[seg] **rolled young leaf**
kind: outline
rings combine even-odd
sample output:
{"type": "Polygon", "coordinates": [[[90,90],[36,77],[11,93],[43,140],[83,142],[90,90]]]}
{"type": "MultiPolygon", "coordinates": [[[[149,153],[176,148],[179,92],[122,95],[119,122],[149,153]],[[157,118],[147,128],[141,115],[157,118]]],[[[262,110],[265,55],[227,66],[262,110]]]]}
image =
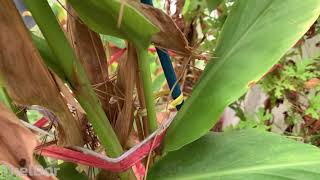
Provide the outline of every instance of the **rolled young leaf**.
{"type": "Polygon", "coordinates": [[[158,29],[140,13],[125,1],[121,2],[120,0],[89,0],[83,1],[73,0],[69,0],[69,2],[74,9],[78,14],[82,21],[83,21],[92,29],[97,32],[102,34],[106,34],[126,39],[132,42],[136,45],[148,47],[152,35],[158,32],[158,29]],[[123,10],[120,9],[123,8],[123,10]]]}
{"type": "Polygon", "coordinates": [[[69,0],[69,2],[78,14],[83,22],[87,24],[90,28],[99,33],[115,36],[126,39],[132,42],[137,46],[142,46],[145,48],[149,45],[151,41],[158,46],[171,49],[178,53],[188,56],[192,53],[187,41],[184,35],[178,27],[170,17],[162,11],[147,5],[144,5],[138,2],[121,0],[89,0],[83,1],[73,0],[69,0]]]}

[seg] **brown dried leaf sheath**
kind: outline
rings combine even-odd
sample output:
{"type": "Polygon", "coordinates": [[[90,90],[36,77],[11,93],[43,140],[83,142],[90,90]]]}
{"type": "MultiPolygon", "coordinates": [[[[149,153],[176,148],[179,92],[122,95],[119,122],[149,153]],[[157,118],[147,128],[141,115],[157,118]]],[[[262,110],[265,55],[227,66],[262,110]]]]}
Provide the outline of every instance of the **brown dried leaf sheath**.
{"type": "Polygon", "coordinates": [[[171,17],[166,14],[162,11],[158,9],[152,7],[148,5],[143,5],[143,4],[132,1],[130,1],[130,5],[131,5],[141,12],[146,18],[160,29],[160,32],[154,35],[153,35],[151,40],[155,45],[163,48],[170,49],[181,55],[188,56],[192,54],[191,49],[188,45],[187,39],[186,39],[184,35],[175,23],[171,18],[171,17]]]}
{"type": "Polygon", "coordinates": [[[89,29],[86,25],[82,23],[80,19],[70,5],[68,5],[68,11],[70,14],[68,15],[67,28],[69,38],[75,50],[76,54],[84,68],[92,85],[93,85],[100,100],[104,110],[107,114],[111,113],[109,105],[109,98],[107,93],[108,91],[107,83],[108,77],[108,67],[107,60],[104,49],[103,44],[100,38],[99,34],[89,29]]]}
{"type": "Polygon", "coordinates": [[[64,144],[73,145],[82,144],[82,139],[80,125],[73,117],[63,99],[52,77],[47,68],[44,64],[37,50],[33,44],[29,33],[25,27],[19,14],[11,0],[2,0],[0,3],[0,25],[1,29],[0,34],[0,76],[10,96],[16,103],[24,105],[38,105],[43,106],[49,109],[57,115],[59,119],[59,143],[64,144]]]}
{"type": "Polygon", "coordinates": [[[121,59],[119,62],[117,78],[117,89],[121,91],[117,94],[124,99],[119,101],[121,101],[120,106],[121,108],[116,121],[115,125],[115,129],[118,137],[122,145],[124,146],[129,136],[131,129],[133,121],[133,113],[134,109],[133,102],[133,96],[136,80],[138,69],[136,49],[134,47],[132,43],[128,43],[128,52],[126,58],[121,59]]]}
{"type": "MultiPolygon", "coordinates": [[[[33,133],[19,123],[19,119],[11,112],[0,102],[0,125],[1,129],[0,134],[0,164],[10,165],[16,168],[26,168],[34,170],[36,169],[36,163],[33,158],[33,151],[38,144],[36,138],[33,133]]],[[[34,177],[30,176],[30,177],[24,179],[43,180],[52,180],[57,178],[51,177],[40,176],[34,177]]],[[[37,171],[40,171],[39,166],[37,171]]],[[[8,1],[4,0],[2,1],[8,1]]]]}

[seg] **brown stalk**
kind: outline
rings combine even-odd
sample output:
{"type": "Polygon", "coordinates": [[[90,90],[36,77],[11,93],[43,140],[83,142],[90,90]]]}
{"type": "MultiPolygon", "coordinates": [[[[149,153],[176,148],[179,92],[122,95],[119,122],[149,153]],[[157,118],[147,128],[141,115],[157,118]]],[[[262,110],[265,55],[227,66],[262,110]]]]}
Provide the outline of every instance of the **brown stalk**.
{"type": "Polygon", "coordinates": [[[116,86],[120,91],[117,96],[123,96],[124,101],[121,101],[120,106],[121,109],[118,115],[117,119],[115,123],[115,129],[119,139],[122,145],[125,146],[131,131],[132,126],[134,117],[133,112],[134,107],[133,100],[134,91],[136,79],[136,75],[138,71],[137,58],[136,50],[131,42],[128,45],[127,57],[120,60],[118,67],[117,80],[116,86]]]}
{"type": "MultiPolygon", "coordinates": [[[[147,108],[146,107],[145,101],[143,88],[142,84],[142,81],[140,73],[137,73],[137,76],[136,85],[138,97],[140,108],[141,111],[143,111],[147,108]]],[[[149,125],[147,117],[145,114],[141,113],[142,122],[144,134],[145,138],[146,137],[150,134],[149,129],[149,125]]]]}
{"type": "Polygon", "coordinates": [[[103,44],[100,38],[99,34],[89,29],[80,19],[76,13],[71,6],[67,4],[68,16],[67,25],[67,29],[69,37],[77,56],[83,66],[90,81],[92,85],[96,85],[95,89],[104,110],[112,118],[109,102],[108,89],[107,84],[108,80],[108,69],[107,58],[104,49],[103,44]]]}
{"type": "MultiPolygon", "coordinates": [[[[67,24],[67,34],[74,50],[80,62],[84,68],[92,86],[93,86],[96,93],[101,103],[103,109],[106,113],[111,124],[112,124],[114,118],[117,114],[116,107],[109,103],[110,97],[109,93],[111,92],[110,87],[106,86],[108,82],[110,86],[111,84],[109,82],[108,69],[107,58],[105,53],[103,44],[100,38],[99,34],[91,30],[83,23],[81,21],[77,14],[69,4],[67,4],[68,17],[67,24]]],[[[117,179],[117,174],[106,171],[102,171],[97,175],[97,179],[117,179]]],[[[87,143],[93,143],[92,141],[87,143]]],[[[86,128],[86,126],[83,127],[86,128]]]]}

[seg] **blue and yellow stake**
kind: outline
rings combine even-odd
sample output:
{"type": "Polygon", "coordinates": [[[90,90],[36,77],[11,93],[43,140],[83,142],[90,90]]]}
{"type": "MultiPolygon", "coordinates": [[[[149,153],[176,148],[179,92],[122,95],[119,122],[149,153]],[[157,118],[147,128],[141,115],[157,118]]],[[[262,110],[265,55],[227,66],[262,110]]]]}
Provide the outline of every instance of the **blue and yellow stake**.
{"type": "MultiPolygon", "coordinates": [[[[180,109],[183,103],[183,95],[181,91],[179,83],[177,82],[177,78],[170,58],[167,51],[166,50],[162,50],[158,48],[156,48],[157,53],[159,57],[161,65],[163,69],[165,76],[167,82],[169,87],[172,92],[171,96],[174,99],[172,103],[176,108],[178,110],[180,109]]],[[[141,0],[142,3],[147,4],[153,6],[153,4],[152,0],[141,0]]]]}

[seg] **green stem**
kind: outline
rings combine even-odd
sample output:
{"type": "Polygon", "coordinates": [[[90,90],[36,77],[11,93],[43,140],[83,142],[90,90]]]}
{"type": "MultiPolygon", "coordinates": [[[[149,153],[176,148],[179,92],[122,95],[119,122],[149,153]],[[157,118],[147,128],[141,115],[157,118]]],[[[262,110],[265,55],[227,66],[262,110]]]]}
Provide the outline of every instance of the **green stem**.
{"type": "MultiPolygon", "coordinates": [[[[114,157],[120,156],[123,151],[115,133],[112,128],[102,108],[99,100],[91,86],[90,82],[86,75],[84,70],[73,51],[58,23],[55,16],[46,0],[37,1],[31,0],[25,0],[25,2],[32,14],[40,29],[47,41],[53,53],[55,54],[57,63],[63,71],[69,83],[70,83],[79,102],[86,112],[89,120],[92,124],[99,137],[102,144],[105,148],[109,156],[114,157]]],[[[128,176],[125,174],[120,175],[124,179],[128,176]]]]}
{"type": "MultiPolygon", "coordinates": [[[[122,148],[114,131],[108,120],[106,115],[102,108],[101,103],[94,91],[84,69],[75,54],[59,25],[55,16],[46,0],[41,0],[37,1],[31,0],[26,0],[24,1],[40,29],[48,44],[56,58],[56,65],[60,67],[66,79],[70,84],[80,104],[86,112],[89,120],[100,139],[101,143],[105,148],[108,155],[112,157],[119,157],[123,152],[122,148]]],[[[120,175],[121,179],[128,179],[128,173],[121,173],[120,175]]]]}
{"type": "Polygon", "coordinates": [[[86,75],[85,71],[74,53],[74,52],[59,25],[54,14],[46,0],[35,1],[33,0],[26,0],[24,1],[38,25],[49,46],[56,57],[56,64],[61,67],[77,98],[81,105],[85,110],[89,119],[98,135],[102,143],[110,156],[115,157],[122,154],[122,148],[104,112],[101,107],[101,104],[99,100],[91,86],[90,82],[86,75]]]}
{"type": "Polygon", "coordinates": [[[156,130],[158,125],[157,124],[156,113],[154,103],[154,97],[152,89],[152,82],[150,70],[150,65],[148,59],[148,53],[147,48],[145,48],[137,47],[137,52],[139,60],[138,61],[139,67],[139,71],[142,78],[144,93],[144,95],[146,103],[147,115],[149,124],[149,128],[150,132],[152,132],[156,130]]]}

